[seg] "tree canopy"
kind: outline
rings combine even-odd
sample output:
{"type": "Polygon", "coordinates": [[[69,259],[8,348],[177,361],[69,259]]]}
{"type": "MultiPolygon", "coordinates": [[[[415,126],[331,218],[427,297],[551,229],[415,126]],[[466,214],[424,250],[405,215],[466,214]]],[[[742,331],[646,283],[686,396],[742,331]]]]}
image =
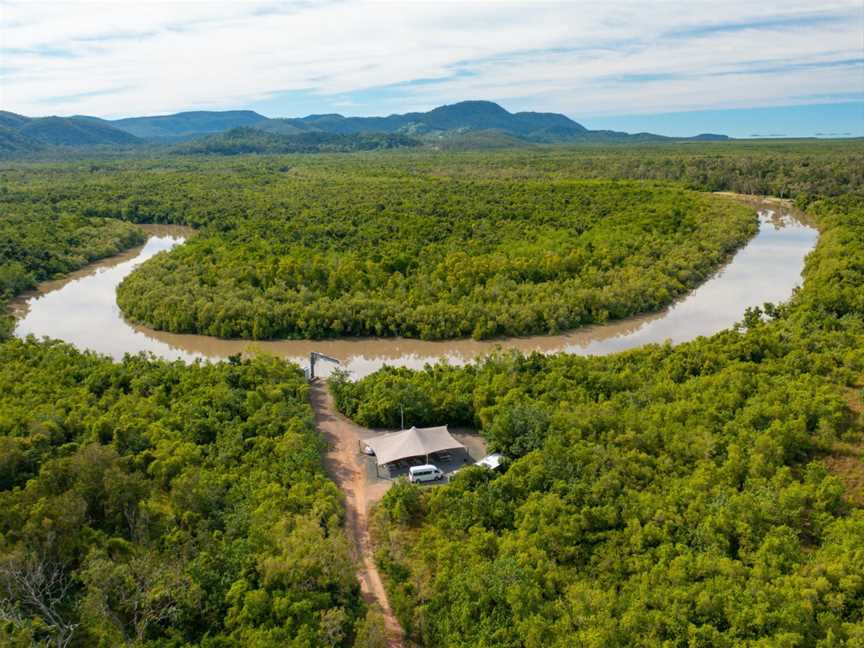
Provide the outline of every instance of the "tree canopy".
{"type": "MultiPolygon", "coordinates": [[[[678,281],[683,290],[753,230],[752,211],[694,194],[692,190],[728,190],[792,196],[822,231],[817,248],[807,259],[804,286],[789,303],[751,309],[737,328],[678,346],[656,345],[603,358],[500,354],[461,369],[438,364],[419,371],[387,368],[357,383],[338,378],[330,384],[341,410],[365,425],[396,425],[400,403],[413,424],[470,424],[506,457],[503,473],[465,467],[447,486],[423,490],[400,482],[389,490],[374,515],[374,540],[392,605],[413,640],[427,646],[851,646],[864,644],[864,472],[861,468],[864,383],[864,155],[860,143],[816,142],[473,152],[73,161],[60,164],[17,164],[0,167],[0,268],[6,268],[2,298],[142,240],[135,223],[180,223],[202,230],[186,251],[189,262],[216,259],[215,270],[232,272],[224,289],[260,291],[267,275],[303,278],[291,255],[303,245],[326,265],[394,234],[390,257],[435,248],[511,277],[540,246],[554,252],[586,244],[584,275],[678,281]],[[676,258],[688,246],[712,256],[708,261],[676,258]],[[737,224],[730,233],[711,232],[702,221],[737,224]]],[[[0,644],[14,646],[382,646],[382,618],[362,603],[339,492],[322,470],[322,441],[313,428],[306,383],[298,367],[267,357],[188,365],[132,355],[117,363],[56,341],[0,340],[0,644]]],[[[165,316],[197,309],[182,300],[206,287],[204,272],[178,270],[177,303],[165,305],[165,316]]],[[[620,308],[637,310],[659,295],[622,294],[620,308]]],[[[252,328],[249,303],[224,319],[252,328]]],[[[492,303],[514,304],[506,281],[492,303]]],[[[164,254],[152,266],[155,270],[184,257],[164,254]]],[[[326,293],[319,276],[302,280],[326,293]]]]}
{"type": "Polygon", "coordinates": [[[703,280],[757,229],[754,211],[726,200],[705,198],[679,189],[629,183],[399,180],[352,178],[296,181],[290,177],[273,181],[248,208],[249,218],[229,231],[197,238],[171,253],[154,258],[125,280],[117,293],[125,315],[163,330],[251,338],[371,335],[434,338],[553,332],[660,308],[703,280]]]}
{"type": "Polygon", "coordinates": [[[23,647],[72,635],[76,646],[312,646],[343,645],[351,641],[364,612],[342,525],[343,511],[338,490],[324,475],[320,458],[323,443],[314,430],[304,376],[297,368],[271,358],[185,366],[132,355],[120,363],[77,351],[62,343],[13,340],[0,344],[0,644],[23,647]]]}
{"type": "Polygon", "coordinates": [[[608,357],[502,354],[460,369],[441,364],[420,371],[386,368],[355,383],[338,376],[330,382],[341,410],[367,426],[392,425],[400,402],[407,402],[412,423],[475,425],[507,459],[503,475],[481,468],[464,469],[444,488],[422,491],[408,484],[387,493],[376,514],[377,559],[386,575],[391,601],[407,631],[423,645],[570,646],[822,646],[857,645],[864,641],[864,495],[861,471],[864,387],[864,196],[848,195],[811,201],[807,207],[823,233],[817,248],[807,261],[804,286],[787,305],[754,308],[736,329],[674,347],[659,344],[608,357]]]}

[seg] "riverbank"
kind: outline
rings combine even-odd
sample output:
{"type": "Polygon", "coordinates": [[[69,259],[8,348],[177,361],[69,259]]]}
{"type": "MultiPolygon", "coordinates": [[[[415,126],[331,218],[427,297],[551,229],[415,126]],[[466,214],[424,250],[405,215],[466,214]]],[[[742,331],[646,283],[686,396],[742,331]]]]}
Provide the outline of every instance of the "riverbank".
{"type": "Polygon", "coordinates": [[[63,339],[81,348],[108,354],[118,360],[126,353],[148,352],[169,360],[220,360],[236,354],[268,353],[306,366],[310,351],[318,351],[339,359],[354,377],[364,377],[386,364],[414,368],[441,361],[462,365],[499,350],[513,349],[523,353],[573,353],[581,355],[601,355],[668,340],[677,343],[715,333],[740,321],[747,307],[786,301],[800,282],[804,259],[818,240],[818,232],[789,213],[764,206],[757,235],[711,278],[669,308],[659,312],[577,329],[560,335],[474,340],[425,341],[401,338],[357,338],[322,340],[284,340],[268,341],[228,340],[206,336],[167,333],[128,323],[116,306],[115,287],[143,261],[182,242],[192,230],[172,228],[152,237],[136,256],[129,252],[93,265],[62,281],[45,283],[36,293],[19,300],[16,333],[20,338],[29,334],[63,339]]]}

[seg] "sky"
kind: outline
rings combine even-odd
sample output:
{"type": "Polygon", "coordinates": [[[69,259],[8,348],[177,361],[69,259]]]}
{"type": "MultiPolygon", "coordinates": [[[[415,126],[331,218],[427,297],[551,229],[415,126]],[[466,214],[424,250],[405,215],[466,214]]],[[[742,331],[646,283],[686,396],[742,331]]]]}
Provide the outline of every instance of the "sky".
{"type": "Polygon", "coordinates": [[[736,136],[797,136],[834,133],[864,135],[864,2],[860,0],[630,0],[557,2],[478,0],[401,1],[345,0],[132,2],[60,2],[0,0],[0,108],[32,116],[85,114],[111,118],[196,110],[253,109],[271,117],[337,112],[348,115],[378,115],[420,110],[468,99],[495,100],[508,109],[561,112],[591,128],[657,132],[674,136],[716,131],[736,136]]]}

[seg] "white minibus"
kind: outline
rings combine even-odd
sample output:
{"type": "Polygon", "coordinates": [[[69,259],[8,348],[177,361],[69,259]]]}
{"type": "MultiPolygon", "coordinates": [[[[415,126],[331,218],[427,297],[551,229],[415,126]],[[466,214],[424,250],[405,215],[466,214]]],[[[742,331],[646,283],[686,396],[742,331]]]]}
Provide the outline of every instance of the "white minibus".
{"type": "Polygon", "coordinates": [[[414,466],[409,469],[409,481],[412,483],[435,481],[443,479],[444,473],[434,465],[428,464],[426,465],[414,466]]]}

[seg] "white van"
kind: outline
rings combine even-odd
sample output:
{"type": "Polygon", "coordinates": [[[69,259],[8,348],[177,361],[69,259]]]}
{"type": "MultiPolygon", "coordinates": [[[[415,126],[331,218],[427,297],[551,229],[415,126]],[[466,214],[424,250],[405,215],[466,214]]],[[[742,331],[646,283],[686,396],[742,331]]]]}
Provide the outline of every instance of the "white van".
{"type": "Polygon", "coordinates": [[[414,483],[442,480],[444,477],[444,473],[434,465],[428,464],[409,468],[409,482],[414,483]]]}

